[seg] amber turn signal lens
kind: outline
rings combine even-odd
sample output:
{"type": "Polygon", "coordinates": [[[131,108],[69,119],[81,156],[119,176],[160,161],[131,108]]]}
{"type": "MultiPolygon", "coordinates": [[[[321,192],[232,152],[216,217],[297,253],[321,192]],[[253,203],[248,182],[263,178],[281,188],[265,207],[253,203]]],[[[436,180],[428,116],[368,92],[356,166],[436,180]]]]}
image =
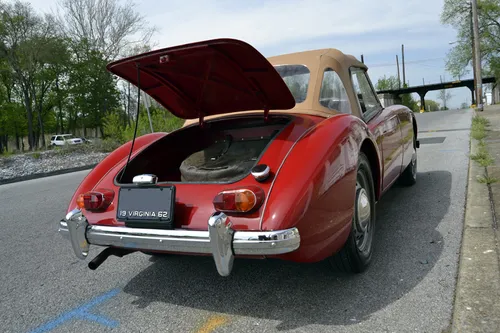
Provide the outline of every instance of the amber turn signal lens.
{"type": "Polygon", "coordinates": [[[85,208],[84,203],[84,194],[80,194],[77,198],[76,202],[79,209],[81,209],[85,208]]]}
{"type": "Polygon", "coordinates": [[[256,198],[255,194],[252,192],[248,190],[243,190],[243,191],[235,193],[235,204],[236,210],[243,212],[246,212],[250,210],[255,206],[256,198]]]}
{"type": "Polygon", "coordinates": [[[241,189],[226,190],[221,192],[214,198],[213,202],[215,209],[219,211],[230,212],[239,212],[244,213],[249,212],[259,207],[262,203],[264,198],[264,194],[263,190],[258,187],[252,186],[252,187],[241,189]]]}

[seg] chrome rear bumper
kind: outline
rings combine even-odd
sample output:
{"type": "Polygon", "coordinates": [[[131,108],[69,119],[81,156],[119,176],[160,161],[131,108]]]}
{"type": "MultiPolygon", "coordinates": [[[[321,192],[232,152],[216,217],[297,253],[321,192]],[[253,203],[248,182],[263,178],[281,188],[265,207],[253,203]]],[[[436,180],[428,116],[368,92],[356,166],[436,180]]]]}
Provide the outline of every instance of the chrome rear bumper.
{"type": "Polygon", "coordinates": [[[76,256],[81,259],[85,259],[88,255],[90,244],[102,246],[111,246],[130,249],[177,252],[186,253],[212,254],[219,274],[223,276],[229,275],[232,269],[234,255],[273,255],[291,252],[297,249],[300,244],[300,236],[297,228],[272,231],[236,231],[232,229],[228,217],[222,212],[214,212],[208,220],[207,231],[200,231],[180,229],[167,230],[163,229],[151,229],[90,225],[80,210],[75,209],[66,215],[59,225],[59,231],[62,236],[70,240],[76,256]]]}

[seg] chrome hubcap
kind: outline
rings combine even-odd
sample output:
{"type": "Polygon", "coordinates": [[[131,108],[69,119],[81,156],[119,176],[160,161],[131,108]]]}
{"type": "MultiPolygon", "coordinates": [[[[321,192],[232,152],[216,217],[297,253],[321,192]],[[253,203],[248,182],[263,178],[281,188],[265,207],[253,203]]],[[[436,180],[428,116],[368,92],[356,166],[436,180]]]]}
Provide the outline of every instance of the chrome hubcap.
{"type": "Polygon", "coordinates": [[[356,240],[356,244],[359,250],[363,252],[370,249],[370,235],[371,209],[371,205],[369,197],[367,191],[358,184],[356,194],[356,203],[354,220],[356,240]]]}
{"type": "Polygon", "coordinates": [[[361,189],[358,195],[357,208],[358,221],[360,228],[364,231],[368,230],[367,229],[370,217],[370,205],[368,197],[366,193],[365,189],[361,189]]]}

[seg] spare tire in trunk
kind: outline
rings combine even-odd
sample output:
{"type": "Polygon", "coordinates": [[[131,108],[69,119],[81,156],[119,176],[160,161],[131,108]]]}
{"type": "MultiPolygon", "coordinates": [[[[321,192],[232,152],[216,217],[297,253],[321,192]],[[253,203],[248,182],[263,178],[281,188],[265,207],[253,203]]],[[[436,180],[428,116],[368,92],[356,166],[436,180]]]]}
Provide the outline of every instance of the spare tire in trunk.
{"type": "Polygon", "coordinates": [[[242,178],[248,174],[269,142],[270,138],[262,138],[239,140],[233,140],[231,136],[227,136],[224,140],[217,141],[210,145],[204,149],[192,154],[183,161],[180,166],[181,180],[185,182],[207,182],[205,181],[225,182],[242,178]]]}

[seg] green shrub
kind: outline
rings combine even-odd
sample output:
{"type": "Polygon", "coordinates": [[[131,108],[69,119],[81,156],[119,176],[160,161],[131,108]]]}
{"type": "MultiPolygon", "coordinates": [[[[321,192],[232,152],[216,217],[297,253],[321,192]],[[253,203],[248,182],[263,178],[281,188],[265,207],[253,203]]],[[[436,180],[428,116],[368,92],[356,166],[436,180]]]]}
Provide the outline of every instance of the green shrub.
{"type": "Polygon", "coordinates": [[[471,132],[471,136],[475,139],[477,140],[481,140],[485,138],[486,136],[486,128],[489,124],[489,120],[481,116],[474,116],[472,120],[471,132]]]}
{"type": "Polygon", "coordinates": [[[112,138],[121,142],[124,140],[124,132],[122,124],[122,119],[118,112],[114,111],[107,114],[103,120],[103,131],[106,137],[112,138]]]}
{"type": "Polygon", "coordinates": [[[96,141],[93,145],[93,147],[95,151],[103,152],[108,153],[106,152],[111,152],[119,147],[122,143],[117,140],[113,138],[107,138],[102,140],[96,141]]]}
{"type": "MultiPolygon", "coordinates": [[[[122,144],[133,139],[135,128],[135,119],[131,120],[129,125],[123,127],[123,117],[116,111],[108,114],[103,121],[103,131],[105,136],[105,140],[109,140],[108,142],[103,144],[107,147],[112,147],[118,143],[122,144]]],[[[157,108],[151,107],[150,110],[152,124],[154,132],[171,132],[181,127],[185,120],[174,116],[168,111],[162,108],[157,108]]],[[[146,108],[141,107],[137,131],[137,137],[150,133],[151,133],[151,129],[146,108]]]]}

